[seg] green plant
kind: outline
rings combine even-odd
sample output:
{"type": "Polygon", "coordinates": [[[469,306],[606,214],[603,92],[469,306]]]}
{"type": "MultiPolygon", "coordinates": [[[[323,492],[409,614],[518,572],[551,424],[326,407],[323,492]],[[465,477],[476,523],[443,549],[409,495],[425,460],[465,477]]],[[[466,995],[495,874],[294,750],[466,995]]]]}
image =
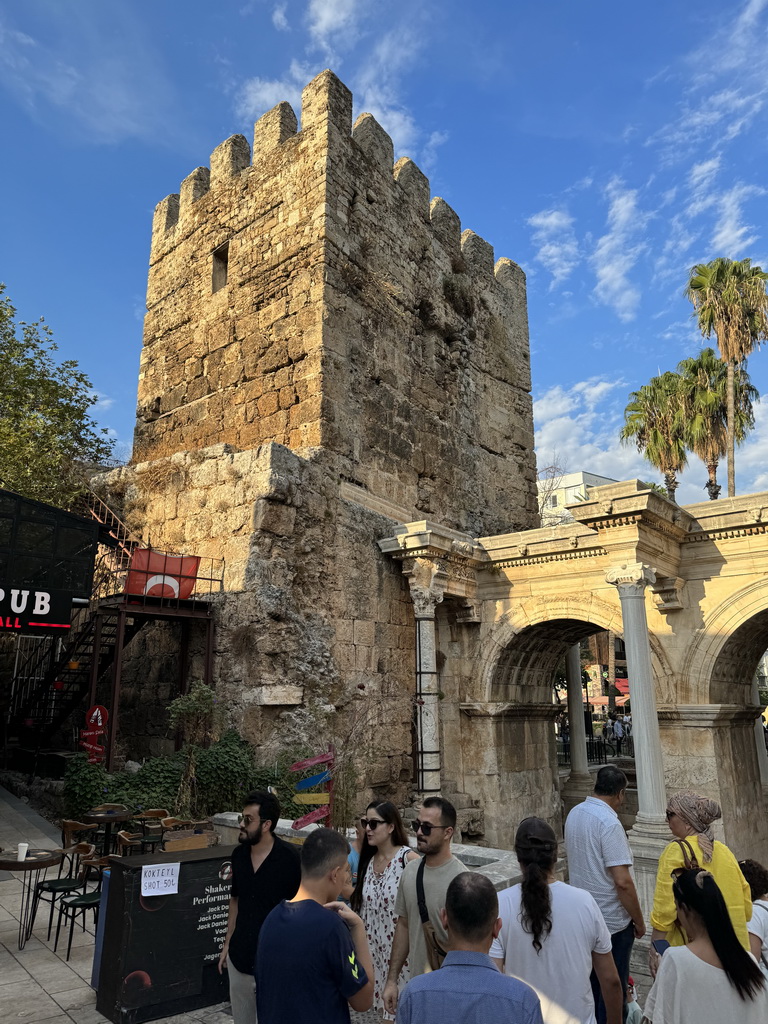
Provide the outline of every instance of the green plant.
{"type": "Polygon", "coordinates": [[[196,680],[192,684],[188,692],[172,701],[167,708],[170,726],[180,730],[184,742],[205,748],[218,739],[221,734],[225,718],[224,711],[218,702],[214,690],[200,680],[196,680]]]}

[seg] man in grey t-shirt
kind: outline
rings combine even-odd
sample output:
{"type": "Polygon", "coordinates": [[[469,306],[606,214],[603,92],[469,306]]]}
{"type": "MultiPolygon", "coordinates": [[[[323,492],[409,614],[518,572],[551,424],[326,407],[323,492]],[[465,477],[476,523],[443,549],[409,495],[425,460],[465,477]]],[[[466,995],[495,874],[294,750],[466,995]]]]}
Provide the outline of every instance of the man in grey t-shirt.
{"type": "MultiPolygon", "coordinates": [[[[611,934],[613,956],[624,991],[627,987],[631,952],[635,938],[641,938],[646,930],[631,870],[633,859],[626,834],[617,813],[624,802],[627,785],[626,775],[614,765],[606,765],[597,772],[593,795],[572,809],[565,822],[565,838],[570,884],[588,891],[596,901],[611,934]]],[[[605,1024],[606,1014],[597,980],[593,973],[593,991],[595,998],[597,1024],[605,1024]]]]}
{"type": "MultiPolygon", "coordinates": [[[[442,797],[434,796],[425,799],[413,824],[417,837],[417,850],[423,856],[425,865],[423,878],[425,899],[430,921],[434,927],[437,941],[447,950],[448,938],[439,913],[444,907],[448,887],[453,878],[467,869],[451,852],[451,843],[456,823],[456,811],[453,805],[442,797]]],[[[409,962],[411,979],[429,970],[426,946],[418,904],[416,885],[416,875],[422,860],[413,860],[407,864],[401,877],[395,907],[397,918],[387,979],[383,994],[386,1011],[394,1014],[397,1005],[398,993],[397,981],[407,958],[409,962]]]]}

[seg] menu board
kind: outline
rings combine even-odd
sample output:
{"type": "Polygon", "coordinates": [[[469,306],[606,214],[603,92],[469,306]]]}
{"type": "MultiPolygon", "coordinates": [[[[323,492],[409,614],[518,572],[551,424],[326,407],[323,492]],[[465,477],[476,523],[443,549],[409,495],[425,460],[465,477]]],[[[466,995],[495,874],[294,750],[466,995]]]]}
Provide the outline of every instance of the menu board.
{"type": "Polygon", "coordinates": [[[224,1001],[228,998],[227,973],[219,974],[217,964],[226,933],[232,873],[231,862],[232,846],[176,853],[178,892],[142,896],[142,880],[152,875],[150,867],[168,865],[167,854],[113,859],[97,997],[97,1010],[117,1024],[138,1024],[224,1001]]]}

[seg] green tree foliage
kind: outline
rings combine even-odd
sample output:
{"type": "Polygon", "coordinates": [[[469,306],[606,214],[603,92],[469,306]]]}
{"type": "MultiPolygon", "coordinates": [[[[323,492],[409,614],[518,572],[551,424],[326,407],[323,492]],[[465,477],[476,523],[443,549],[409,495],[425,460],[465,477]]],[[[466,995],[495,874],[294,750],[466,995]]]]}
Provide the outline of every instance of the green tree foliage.
{"type": "Polygon", "coordinates": [[[87,412],[96,399],[90,381],[73,359],[57,363],[53,355],[56,350],[51,331],[42,320],[32,323],[16,322],[16,310],[6,295],[4,285],[0,284],[0,486],[28,497],[66,508],[82,487],[79,468],[82,464],[102,462],[111,455],[113,443],[87,412]]]}
{"type": "Polygon", "coordinates": [[[715,335],[721,359],[726,367],[727,377],[726,446],[728,465],[728,496],[735,496],[735,447],[737,439],[736,416],[736,370],[759,343],[768,337],[768,295],[765,290],[768,276],[759,266],[752,266],[750,259],[734,261],[721,256],[708,263],[696,265],[692,268],[684,294],[693,304],[695,317],[702,335],[707,338],[715,335]]]}
{"type": "MultiPolygon", "coordinates": [[[[712,348],[704,348],[697,356],[682,360],[676,368],[680,378],[680,399],[684,416],[686,445],[707,466],[708,476],[706,487],[710,499],[716,500],[721,490],[717,480],[717,470],[720,459],[725,456],[727,449],[728,372],[726,366],[717,356],[712,348]]],[[[760,399],[759,392],[752,384],[744,364],[735,367],[734,378],[735,393],[734,415],[735,441],[740,444],[754,426],[753,404],[760,399]]]]}
{"type": "Polygon", "coordinates": [[[663,473],[668,497],[673,501],[678,484],[677,475],[687,464],[684,421],[679,402],[678,375],[670,371],[653,378],[647,385],[630,394],[630,400],[625,410],[625,423],[619,436],[624,444],[634,443],[649,463],[663,473]]]}

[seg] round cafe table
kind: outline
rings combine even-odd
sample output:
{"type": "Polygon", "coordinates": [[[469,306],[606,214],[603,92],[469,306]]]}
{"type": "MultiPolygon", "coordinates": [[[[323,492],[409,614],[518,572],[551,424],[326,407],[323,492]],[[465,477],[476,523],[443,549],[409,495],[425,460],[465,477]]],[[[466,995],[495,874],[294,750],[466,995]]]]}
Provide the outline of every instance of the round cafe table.
{"type": "Polygon", "coordinates": [[[111,837],[113,824],[121,824],[135,817],[135,814],[127,810],[123,811],[110,810],[108,811],[95,811],[95,810],[83,815],[83,821],[88,824],[96,823],[104,826],[104,838],[102,847],[101,856],[108,856],[111,852],[111,837]]]}
{"type": "Polygon", "coordinates": [[[5,851],[5,855],[0,853],[0,870],[24,873],[23,894],[19,917],[18,949],[22,950],[32,932],[34,921],[32,917],[32,909],[37,883],[44,879],[48,868],[59,864],[62,859],[62,852],[58,850],[29,849],[25,860],[19,861],[13,851],[5,851]]]}

